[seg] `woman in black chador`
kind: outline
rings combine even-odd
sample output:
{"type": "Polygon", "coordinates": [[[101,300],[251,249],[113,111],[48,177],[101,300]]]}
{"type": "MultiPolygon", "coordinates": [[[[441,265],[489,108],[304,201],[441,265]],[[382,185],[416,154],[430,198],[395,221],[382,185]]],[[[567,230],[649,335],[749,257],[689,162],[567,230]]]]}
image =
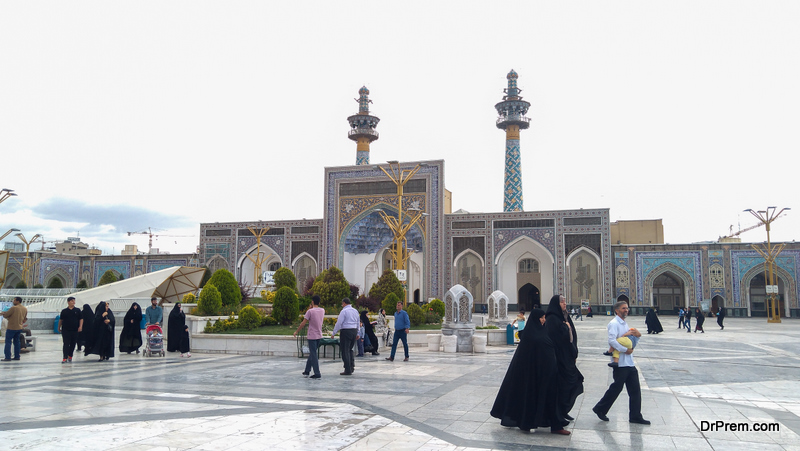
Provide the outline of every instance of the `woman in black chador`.
{"type": "Polygon", "coordinates": [[[369,341],[372,348],[371,355],[379,355],[378,350],[378,343],[377,338],[374,332],[373,324],[369,320],[366,309],[360,313],[360,318],[365,330],[365,334],[369,341]]]}
{"type": "Polygon", "coordinates": [[[172,352],[180,351],[180,346],[185,324],[185,315],[181,308],[181,303],[176,303],[172,310],[170,312],[168,320],[167,341],[167,351],[172,352]]]}
{"type": "Polygon", "coordinates": [[[566,302],[563,296],[555,295],[551,299],[546,312],[546,328],[548,335],[554,344],[558,370],[558,393],[557,406],[558,419],[574,420],[569,414],[578,396],[583,393],[583,382],[584,378],[576,366],[576,361],[578,354],[578,338],[571,319],[566,310],[566,302]]]}
{"type": "Polygon", "coordinates": [[[501,425],[508,427],[517,427],[525,431],[540,427],[550,427],[552,433],[567,435],[571,434],[562,427],[569,423],[557,417],[557,383],[558,373],[554,346],[546,331],[544,324],[544,311],[540,309],[533,309],[523,331],[519,332],[520,342],[510,364],[491,411],[492,416],[501,420],[501,425]]]}
{"type": "Polygon", "coordinates": [[[114,356],[114,337],[115,319],[108,303],[104,301],[99,303],[95,311],[95,315],[92,326],[93,332],[93,342],[91,346],[87,345],[84,355],[95,354],[100,357],[99,361],[108,360],[114,356]]]}
{"type": "Polygon", "coordinates": [[[647,328],[649,334],[657,334],[663,332],[663,328],[654,309],[650,308],[647,313],[645,321],[647,328]]]}
{"type": "Polygon", "coordinates": [[[702,333],[704,333],[703,326],[705,319],[705,317],[702,312],[698,307],[695,312],[696,314],[696,324],[694,332],[696,333],[698,330],[702,333]]]}
{"type": "Polygon", "coordinates": [[[138,355],[139,349],[142,345],[142,338],[140,325],[142,317],[142,311],[138,303],[134,303],[125,315],[123,328],[120,337],[120,341],[119,348],[120,352],[125,352],[129,354],[135,351],[138,355]]]}
{"type": "Polygon", "coordinates": [[[94,318],[94,313],[91,308],[88,304],[84,304],[82,311],[83,326],[81,330],[78,334],[77,350],[80,351],[84,347],[86,347],[92,332],[92,326],[94,318]]]}

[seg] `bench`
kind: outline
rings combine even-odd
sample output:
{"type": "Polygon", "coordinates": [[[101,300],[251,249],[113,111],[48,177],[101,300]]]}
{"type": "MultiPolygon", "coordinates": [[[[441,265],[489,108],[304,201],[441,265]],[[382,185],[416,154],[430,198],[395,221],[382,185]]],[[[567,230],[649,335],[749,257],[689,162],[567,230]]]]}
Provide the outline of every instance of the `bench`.
{"type": "Polygon", "coordinates": [[[340,343],[338,338],[322,338],[320,341],[319,346],[322,350],[322,357],[326,357],[326,350],[329,345],[333,348],[333,359],[337,359],[336,354],[338,348],[339,350],[340,343]]]}

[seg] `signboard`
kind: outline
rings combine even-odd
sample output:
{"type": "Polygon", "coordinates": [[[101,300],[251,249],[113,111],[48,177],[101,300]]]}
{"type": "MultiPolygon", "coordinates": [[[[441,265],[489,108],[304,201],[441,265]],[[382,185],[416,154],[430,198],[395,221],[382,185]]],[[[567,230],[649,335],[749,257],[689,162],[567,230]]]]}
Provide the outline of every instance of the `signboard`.
{"type": "Polygon", "coordinates": [[[264,271],[262,275],[262,280],[261,285],[274,285],[274,281],[273,279],[275,272],[276,271],[264,271]]]}
{"type": "Polygon", "coordinates": [[[779,293],[778,286],[779,285],[766,285],[766,293],[769,294],[777,294],[779,293]]]}
{"type": "Polygon", "coordinates": [[[581,309],[586,310],[588,309],[590,305],[590,301],[588,300],[581,300],[581,309]]]}
{"type": "Polygon", "coordinates": [[[711,302],[712,301],[708,299],[704,299],[700,304],[701,311],[706,312],[710,311],[711,302]]]}
{"type": "Polygon", "coordinates": [[[404,282],[407,280],[407,271],[405,270],[394,270],[394,272],[397,277],[399,281],[404,282]]]}

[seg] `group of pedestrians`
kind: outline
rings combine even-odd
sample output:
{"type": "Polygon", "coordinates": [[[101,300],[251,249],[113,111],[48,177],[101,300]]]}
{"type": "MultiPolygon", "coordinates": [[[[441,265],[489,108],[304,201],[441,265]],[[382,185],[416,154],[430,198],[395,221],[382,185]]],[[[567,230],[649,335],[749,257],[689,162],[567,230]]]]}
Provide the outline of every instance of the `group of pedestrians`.
{"type": "MultiPolygon", "coordinates": [[[[116,318],[108,302],[102,300],[94,310],[86,303],[81,311],[75,306],[76,298],[71,296],[67,300],[68,306],[61,311],[57,328],[62,337],[62,363],[72,363],[75,350],[79,351],[83,348],[84,356],[97,355],[100,362],[107,361],[115,356],[115,338],[116,318]]],[[[118,348],[121,353],[140,353],[139,349],[143,344],[141,329],[141,323],[144,316],[147,325],[161,326],[163,319],[162,307],[158,305],[158,298],[152,297],[150,306],[143,313],[139,304],[134,302],[124,317],[118,348]]],[[[185,323],[185,315],[179,302],[169,314],[169,325],[167,341],[167,350],[171,352],[181,351],[181,357],[190,357],[188,326],[185,323]]]]}
{"type": "MultiPolygon", "coordinates": [[[[503,426],[519,428],[526,431],[540,427],[548,427],[553,434],[569,435],[570,431],[563,428],[575,419],[569,414],[575,403],[577,396],[583,393],[583,376],[577,368],[578,338],[563,296],[556,295],[551,300],[546,312],[536,308],[532,311],[520,336],[520,343],[513,357],[492,408],[491,415],[500,420],[503,426]]],[[[614,305],[615,316],[607,326],[608,345],[619,353],[618,362],[613,369],[613,382],[592,410],[602,421],[610,421],[606,415],[625,386],[629,395],[629,419],[630,423],[651,424],[641,415],[641,396],[637,370],[632,359],[633,348],[622,346],[618,339],[626,337],[640,338],[642,333],[627,325],[628,306],[626,302],[619,302],[614,305]]]]}
{"type": "MultiPolygon", "coordinates": [[[[692,332],[691,325],[691,319],[693,315],[692,309],[688,307],[685,310],[682,306],[678,312],[679,320],[678,329],[686,329],[688,334],[692,332]]],[[[703,328],[706,317],[700,308],[695,308],[694,312],[695,320],[695,326],[694,333],[698,332],[705,333],[703,328]]],[[[719,306],[717,313],[717,323],[720,327],[720,330],[724,330],[724,319],[726,315],[725,307],[719,306]]]]}
{"type": "MultiPolygon", "coordinates": [[[[340,376],[353,376],[355,369],[355,357],[363,357],[365,352],[370,352],[374,355],[380,355],[378,351],[380,346],[376,332],[383,337],[384,343],[388,340],[389,330],[384,309],[380,309],[377,321],[370,321],[366,311],[359,312],[353,307],[350,298],[342,298],[342,306],[330,338],[339,335],[339,349],[344,368],[340,376]],[[354,354],[357,348],[358,354],[354,354]]],[[[302,375],[311,379],[321,379],[319,367],[318,349],[323,336],[322,327],[325,311],[320,305],[320,297],[315,295],[309,308],[304,314],[304,318],[293,335],[296,336],[308,325],[307,338],[309,355],[302,375]]],[[[390,356],[384,360],[394,361],[398,343],[402,341],[404,349],[404,361],[409,361],[407,335],[410,330],[410,319],[401,302],[396,304],[395,325],[390,356]]]]}

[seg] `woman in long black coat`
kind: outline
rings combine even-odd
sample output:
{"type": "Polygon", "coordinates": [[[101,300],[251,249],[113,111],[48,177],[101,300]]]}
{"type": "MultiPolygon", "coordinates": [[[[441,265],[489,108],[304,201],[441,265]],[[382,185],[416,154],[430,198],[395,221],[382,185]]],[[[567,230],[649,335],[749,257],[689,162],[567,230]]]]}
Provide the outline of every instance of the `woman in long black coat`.
{"type": "Polygon", "coordinates": [[[654,309],[650,308],[647,313],[645,321],[647,328],[649,334],[657,334],[663,332],[663,328],[654,309]]]}
{"type": "Polygon", "coordinates": [[[698,330],[702,333],[704,333],[703,326],[705,319],[705,317],[699,308],[697,308],[696,311],[696,324],[694,332],[696,333],[698,330]]]}
{"type": "Polygon", "coordinates": [[[540,309],[533,309],[523,331],[519,332],[520,342],[510,363],[490,414],[501,421],[501,425],[508,427],[517,427],[525,431],[539,427],[551,427],[551,432],[566,435],[570,433],[562,428],[568,423],[557,417],[557,383],[558,373],[555,348],[544,327],[544,311],[540,309]]]}
{"type": "Polygon", "coordinates": [[[94,313],[91,308],[88,304],[84,304],[82,311],[82,317],[84,326],[78,334],[77,350],[80,351],[84,347],[86,347],[86,344],[91,333],[94,317],[94,313]]]}
{"type": "Polygon", "coordinates": [[[99,303],[95,311],[95,315],[92,328],[94,340],[91,347],[87,346],[85,355],[94,354],[98,355],[101,361],[108,360],[114,356],[114,338],[115,319],[108,303],[104,301],[99,303]]]}
{"type": "Polygon", "coordinates": [[[176,352],[180,350],[180,346],[185,324],[185,315],[181,308],[181,303],[176,303],[172,310],[170,312],[168,319],[167,342],[167,352],[176,352]]]}
{"type": "Polygon", "coordinates": [[[566,302],[564,296],[556,295],[551,298],[547,309],[545,325],[548,335],[554,344],[558,370],[558,389],[557,410],[559,419],[573,420],[569,413],[579,395],[583,393],[583,384],[584,378],[576,366],[576,361],[578,354],[578,338],[571,319],[566,310],[566,302]]]}
{"type": "Polygon", "coordinates": [[[138,354],[143,342],[142,343],[141,327],[142,311],[138,303],[134,303],[125,315],[123,328],[120,337],[120,341],[119,348],[120,352],[125,352],[129,354],[134,351],[138,354]]]}
{"type": "Polygon", "coordinates": [[[369,340],[370,344],[372,348],[371,355],[379,355],[378,350],[378,346],[379,346],[376,335],[375,336],[373,325],[370,321],[367,315],[367,311],[365,310],[360,313],[360,318],[365,330],[365,334],[369,340]]]}

